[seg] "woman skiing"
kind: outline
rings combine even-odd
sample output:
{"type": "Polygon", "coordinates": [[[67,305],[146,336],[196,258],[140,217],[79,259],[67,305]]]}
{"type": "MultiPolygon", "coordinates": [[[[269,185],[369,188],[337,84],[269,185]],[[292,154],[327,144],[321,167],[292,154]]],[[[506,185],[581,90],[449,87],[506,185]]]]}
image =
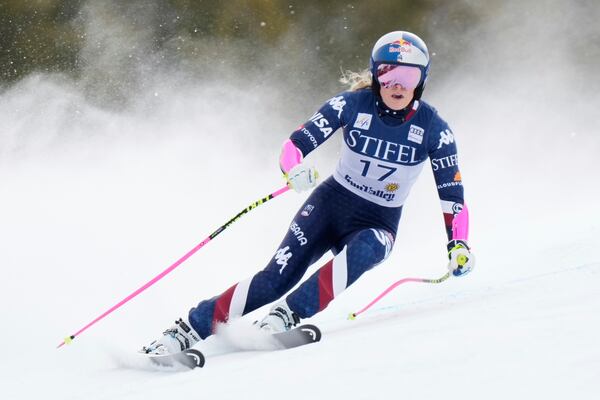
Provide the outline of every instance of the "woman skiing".
{"type": "Polygon", "coordinates": [[[299,192],[315,187],[318,175],[314,168],[302,162],[306,156],[333,135],[336,130],[343,127],[343,141],[340,159],[334,174],[318,185],[295,216],[285,237],[265,269],[248,279],[234,285],[219,295],[201,302],[144,350],[148,354],[169,354],[185,350],[214,333],[216,325],[280,299],[258,326],[270,332],[285,331],[322,310],[365,272],[386,259],[392,249],[403,205],[426,160],[430,160],[442,206],[448,239],[449,268],[454,276],[461,276],[473,269],[474,261],[467,244],[468,219],[453,133],[434,108],[420,100],[427,79],[430,63],[427,47],[419,37],[409,32],[397,31],[382,36],[373,46],[369,70],[343,77],[342,82],[351,84],[351,89],[330,99],[302,126],[284,142],[280,158],[280,166],[290,187],[299,192]],[[331,249],[334,257],[286,297],[280,298],[300,281],[307,269],[331,249]],[[457,261],[458,255],[466,256],[466,265],[457,261]]]}

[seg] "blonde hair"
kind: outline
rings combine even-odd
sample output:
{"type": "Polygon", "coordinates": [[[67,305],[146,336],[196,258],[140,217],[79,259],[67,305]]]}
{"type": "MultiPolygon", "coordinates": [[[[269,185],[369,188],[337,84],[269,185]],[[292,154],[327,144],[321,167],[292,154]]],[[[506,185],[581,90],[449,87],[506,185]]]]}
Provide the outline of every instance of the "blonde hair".
{"type": "Polygon", "coordinates": [[[350,86],[350,91],[356,91],[361,89],[368,88],[372,86],[372,74],[368,68],[361,71],[357,72],[346,70],[347,71],[342,70],[342,75],[339,80],[342,84],[350,86]]]}

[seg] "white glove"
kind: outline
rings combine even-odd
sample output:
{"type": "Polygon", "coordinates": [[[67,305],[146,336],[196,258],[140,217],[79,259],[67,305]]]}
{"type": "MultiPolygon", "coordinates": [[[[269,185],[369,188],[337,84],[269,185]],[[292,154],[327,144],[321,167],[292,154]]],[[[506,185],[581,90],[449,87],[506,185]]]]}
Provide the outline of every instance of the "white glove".
{"type": "Polygon", "coordinates": [[[302,163],[300,163],[289,170],[285,175],[287,182],[289,187],[293,189],[299,193],[310,189],[316,186],[318,177],[318,173],[313,166],[307,166],[302,163]]]}
{"type": "Polygon", "coordinates": [[[452,275],[458,277],[465,275],[473,269],[475,265],[475,256],[471,252],[466,242],[461,240],[452,240],[448,243],[449,257],[449,261],[448,268],[452,275]]]}

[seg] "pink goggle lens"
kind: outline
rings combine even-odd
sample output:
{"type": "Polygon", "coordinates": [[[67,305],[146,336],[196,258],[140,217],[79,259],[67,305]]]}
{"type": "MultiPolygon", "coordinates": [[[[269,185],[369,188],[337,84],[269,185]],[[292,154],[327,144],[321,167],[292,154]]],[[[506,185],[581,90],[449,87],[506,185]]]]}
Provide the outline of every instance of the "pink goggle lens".
{"type": "Polygon", "coordinates": [[[377,79],[381,86],[388,88],[398,85],[409,90],[415,89],[419,85],[421,78],[421,70],[417,67],[393,64],[380,64],[377,68],[377,79]]]}

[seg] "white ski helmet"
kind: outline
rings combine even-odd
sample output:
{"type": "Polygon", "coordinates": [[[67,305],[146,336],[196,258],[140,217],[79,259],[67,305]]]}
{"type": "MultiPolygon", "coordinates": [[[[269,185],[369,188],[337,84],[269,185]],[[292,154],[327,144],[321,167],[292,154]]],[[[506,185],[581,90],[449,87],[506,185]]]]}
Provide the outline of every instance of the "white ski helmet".
{"type": "Polygon", "coordinates": [[[419,99],[423,92],[429,71],[430,59],[427,47],[424,41],[416,35],[412,33],[404,31],[395,31],[383,35],[375,44],[372,50],[370,65],[371,71],[373,78],[373,84],[379,91],[379,84],[377,80],[377,69],[380,64],[394,64],[412,66],[418,67],[421,71],[421,76],[420,81],[414,92],[414,98],[419,99]]]}

